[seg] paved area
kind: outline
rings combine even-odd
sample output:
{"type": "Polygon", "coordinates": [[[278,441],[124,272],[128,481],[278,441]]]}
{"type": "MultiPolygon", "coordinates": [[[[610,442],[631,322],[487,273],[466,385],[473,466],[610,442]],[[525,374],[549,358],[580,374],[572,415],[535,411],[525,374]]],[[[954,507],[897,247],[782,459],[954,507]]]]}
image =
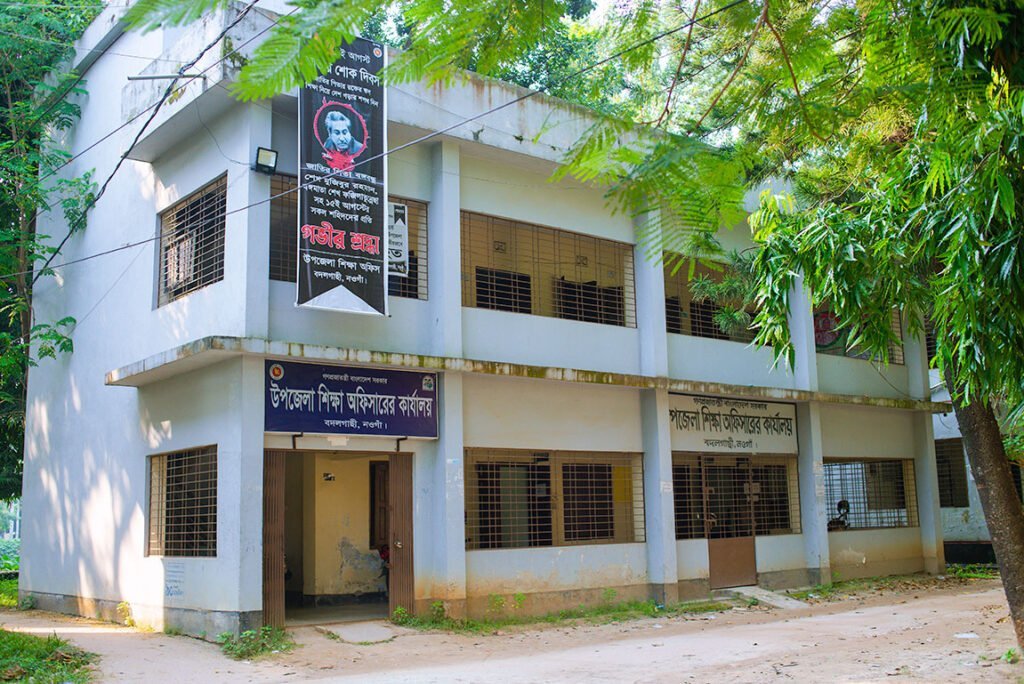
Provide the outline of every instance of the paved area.
{"type": "Polygon", "coordinates": [[[1000,657],[1016,645],[1001,587],[994,580],[944,587],[939,582],[787,610],[756,606],[719,613],[598,625],[565,623],[541,628],[522,628],[485,635],[459,635],[399,630],[381,621],[324,627],[301,627],[291,630],[299,646],[294,651],[255,662],[235,662],[224,657],[215,645],[184,637],[175,637],[38,612],[0,612],[5,627],[41,634],[57,633],[100,655],[98,681],[335,682],[427,683],[470,682],[942,682],[1015,682],[1024,677],[1024,665],[1008,663],[1000,657]]]}

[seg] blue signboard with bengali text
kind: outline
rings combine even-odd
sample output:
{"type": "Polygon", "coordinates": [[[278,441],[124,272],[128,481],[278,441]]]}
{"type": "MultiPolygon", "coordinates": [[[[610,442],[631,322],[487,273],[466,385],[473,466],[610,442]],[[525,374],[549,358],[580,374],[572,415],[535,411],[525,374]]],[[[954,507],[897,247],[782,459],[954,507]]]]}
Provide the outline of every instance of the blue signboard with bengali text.
{"type": "Polygon", "coordinates": [[[266,360],[265,432],[321,433],[372,436],[437,438],[437,377],[435,373],[346,366],[335,366],[266,360]]]}

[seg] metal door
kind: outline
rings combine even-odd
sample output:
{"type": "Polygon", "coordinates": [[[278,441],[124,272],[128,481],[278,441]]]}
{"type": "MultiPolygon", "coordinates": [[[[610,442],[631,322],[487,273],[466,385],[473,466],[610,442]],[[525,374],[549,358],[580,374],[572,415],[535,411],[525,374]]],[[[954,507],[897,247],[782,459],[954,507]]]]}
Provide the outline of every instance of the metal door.
{"type": "Polygon", "coordinates": [[[413,484],[413,456],[409,454],[394,454],[389,457],[388,480],[388,520],[390,556],[389,587],[389,611],[392,615],[399,606],[410,614],[414,613],[413,528],[413,508],[412,504],[413,484]]]}
{"type": "Polygon", "coordinates": [[[757,583],[755,548],[754,519],[754,486],[751,480],[750,459],[706,456],[702,459],[705,521],[709,558],[709,581],[711,589],[752,585],[757,583]]]}
{"type": "Polygon", "coordinates": [[[284,541],[285,515],[285,452],[267,450],[264,454],[263,507],[263,624],[283,628],[285,619],[285,564],[284,541]]]}

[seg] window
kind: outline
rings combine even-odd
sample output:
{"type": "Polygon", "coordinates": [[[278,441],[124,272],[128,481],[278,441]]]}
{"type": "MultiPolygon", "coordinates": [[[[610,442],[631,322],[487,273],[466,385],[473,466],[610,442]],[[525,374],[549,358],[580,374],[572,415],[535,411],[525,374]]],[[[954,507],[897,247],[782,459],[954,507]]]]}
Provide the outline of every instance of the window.
{"type": "Polygon", "coordinates": [[[879,528],[915,527],[919,524],[914,479],[913,460],[828,460],[824,465],[826,503],[831,516],[827,526],[830,531],[879,528]]]}
{"type": "Polygon", "coordinates": [[[741,523],[749,530],[749,521],[752,515],[754,532],[757,536],[801,533],[797,460],[794,456],[753,455],[748,457],[734,457],[678,452],[673,454],[673,483],[676,539],[696,539],[705,538],[706,501],[704,487],[706,482],[717,489],[727,503],[718,500],[715,505],[729,509],[716,511],[715,519],[721,524],[728,518],[741,523]]]}
{"type": "Polygon", "coordinates": [[[564,452],[531,452],[508,450],[469,450],[466,459],[466,509],[467,549],[518,548],[582,544],[644,542],[644,519],[642,457],[638,454],[583,454],[564,452]]]}
{"type": "Polygon", "coordinates": [[[628,327],[636,327],[632,245],[540,226],[463,211],[462,219],[463,306],[492,309],[628,327]]]}
{"type": "Polygon", "coordinates": [[[961,439],[943,439],[935,441],[935,446],[940,502],[940,507],[969,507],[965,460],[963,447],[961,439]]]}
{"type": "MultiPolygon", "coordinates": [[[[839,327],[838,318],[825,306],[821,306],[814,312],[813,319],[815,343],[817,353],[861,359],[871,359],[870,355],[866,352],[855,347],[850,347],[848,343],[848,331],[839,327]]],[[[894,364],[904,364],[904,352],[902,344],[902,333],[901,316],[899,310],[893,310],[891,316],[891,327],[900,343],[889,344],[889,361],[894,364]]]]}
{"type": "Polygon", "coordinates": [[[388,499],[389,465],[388,461],[372,461],[370,465],[370,521],[369,542],[370,548],[377,549],[388,543],[388,499]]]}
{"type": "MultiPolygon", "coordinates": [[[[689,276],[689,268],[685,266],[676,270],[678,259],[670,254],[665,254],[664,275],[666,318],[666,332],[720,340],[729,340],[746,343],[752,342],[755,334],[754,330],[742,330],[726,333],[714,320],[714,316],[720,307],[709,301],[695,301],[691,292],[691,280],[689,276]]],[[[694,267],[694,276],[702,276],[716,282],[722,280],[722,267],[714,268],[698,262],[694,267]]],[[[749,311],[752,317],[755,312],[749,311]]]]}
{"type": "MultiPolygon", "coordinates": [[[[289,192],[297,187],[297,178],[289,175],[277,174],[271,177],[270,226],[270,244],[269,271],[271,280],[296,283],[298,215],[298,192],[289,192]]],[[[403,204],[408,208],[407,215],[409,258],[408,272],[406,276],[389,276],[388,292],[390,296],[427,300],[427,203],[391,196],[389,202],[403,204]]]]}
{"type": "Polygon", "coordinates": [[[161,306],[222,279],[224,274],[225,217],[226,207],[226,176],[223,176],[168,208],[161,214],[160,253],[160,265],[158,305],[161,306]]]}
{"type": "Polygon", "coordinates": [[[148,555],[191,557],[216,557],[217,535],[217,458],[215,445],[186,451],[150,456],[149,523],[148,555]]]}

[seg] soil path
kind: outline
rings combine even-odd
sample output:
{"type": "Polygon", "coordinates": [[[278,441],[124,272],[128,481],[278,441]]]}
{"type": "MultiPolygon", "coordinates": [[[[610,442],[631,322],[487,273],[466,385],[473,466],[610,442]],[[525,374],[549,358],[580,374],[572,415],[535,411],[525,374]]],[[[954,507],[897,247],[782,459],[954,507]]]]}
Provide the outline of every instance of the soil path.
{"type": "Polygon", "coordinates": [[[919,682],[1013,682],[1024,676],[1024,664],[1011,665],[999,657],[1015,644],[1001,587],[995,581],[979,581],[963,586],[884,592],[788,611],[757,608],[683,618],[642,620],[604,625],[563,625],[513,630],[486,636],[404,632],[389,642],[367,645],[351,644],[329,638],[313,627],[292,630],[299,647],[291,653],[252,663],[230,661],[213,644],[37,612],[0,614],[5,628],[46,633],[55,632],[102,656],[98,668],[101,681],[146,681],[290,682],[314,679],[326,682],[439,683],[446,682],[889,682],[905,680],[919,682]]]}

